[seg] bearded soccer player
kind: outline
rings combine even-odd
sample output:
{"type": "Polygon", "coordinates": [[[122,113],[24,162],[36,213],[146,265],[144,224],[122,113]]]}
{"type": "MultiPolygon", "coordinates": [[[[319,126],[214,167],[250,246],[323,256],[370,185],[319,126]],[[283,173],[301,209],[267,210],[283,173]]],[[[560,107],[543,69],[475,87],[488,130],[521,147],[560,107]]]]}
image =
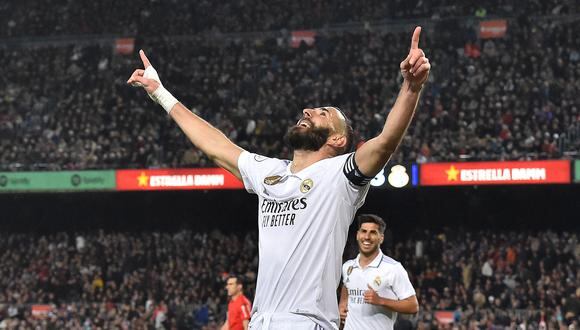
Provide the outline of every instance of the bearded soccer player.
{"type": "Polygon", "coordinates": [[[357,257],[344,263],[342,270],[343,282],[339,307],[341,321],[345,321],[344,330],[356,330],[360,329],[375,330],[393,329],[398,313],[413,314],[418,313],[418,303],[414,289],[409,279],[407,272],[399,262],[383,254],[380,247],[384,240],[384,233],[386,225],[383,219],[375,215],[367,214],[358,216],[358,228],[356,236],[359,249],[359,253],[357,257]]]}
{"type": "Polygon", "coordinates": [[[335,291],[340,282],[341,258],[350,225],[358,208],[362,205],[368,191],[371,178],[381,171],[399,144],[413,117],[421,91],[430,71],[430,63],[419,46],[421,28],[417,27],[412,35],[409,55],[399,64],[403,80],[400,92],[381,133],[361,146],[355,153],[351,153],[352,130],[346,117],[337,107],[328,106],[302,109],[303,117],[287,132],[287,139],[293,150],[293,160],[270,158],[243,150],[210,124],[190,111],[165,89],[143,51],[140,55],[145,69],[136,69],[127,82],[132,85],[143,87],[152,99],[161,105],[185,133],[192,143],[217,164],[241,179],[249,192],[258,195],[259,265],[256,292],[249,329],[308,329],[337,329],[339,324],[338,302],[335,291]]]}
{"type": "Polygon", "coordinates": [[[226,321],[220,330],[247,330],[249,322],[250,316],[251,304],[248,298],[243,293],[243,284],[241,278],[237,276],[230,276],[226,282],[226,288],[229,299],[227,317],[226,321]]]}

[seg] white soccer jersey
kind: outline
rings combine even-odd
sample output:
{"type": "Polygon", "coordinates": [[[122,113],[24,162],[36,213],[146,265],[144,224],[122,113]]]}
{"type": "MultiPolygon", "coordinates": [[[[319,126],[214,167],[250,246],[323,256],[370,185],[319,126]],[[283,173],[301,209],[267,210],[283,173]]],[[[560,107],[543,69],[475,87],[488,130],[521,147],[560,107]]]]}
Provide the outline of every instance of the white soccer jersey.
{"type": "Polygon", "coordinates": [[[347,154],[319,161],[297,173],[290,173],[290,161],[264,157],[244,151],[239,157],[238,166],[246,189],[259,197],[258,225],[259,229],[259,266],[256,291],[252,312],[252,321],[261,324],[262,329],[267,328],[273,314],[298,314],[306,316],[325,329],[337,329],[339,322],[336,289],[340,281],[341,257],[347,239],[348,229],[358,208],[363,204],[370,185],[354,186],[345,176],[343,169],[347,163],[347,170],[353,166],[353,154],[347,154]]]}
{"type": "Polygon", "coordinates": [[[403,266],[398,262],[379,251],[378,256],[364,269],[360,268],[359,259],[360,255],[356,258],[345,262],[342,268],[343,283],[346,287],[348,294],[348,310],[344,330],[377,329],[393,329],[397,316],[396,312],[390,311],[383,307],[370,304],[364,302],[364,293],[368,288],[368,284],[376,291],[380,297],[396,300],[402,300],[415,295],[415,291],[403,266]]]}

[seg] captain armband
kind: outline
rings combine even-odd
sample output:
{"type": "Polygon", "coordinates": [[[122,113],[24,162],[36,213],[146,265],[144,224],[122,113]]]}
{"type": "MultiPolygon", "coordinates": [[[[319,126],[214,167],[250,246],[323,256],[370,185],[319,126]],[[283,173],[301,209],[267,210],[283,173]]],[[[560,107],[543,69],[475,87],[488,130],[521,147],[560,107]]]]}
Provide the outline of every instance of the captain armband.
{"type": "Polygon", "coordinates": [[[345,163],[343,168],[343,172],[347,178],[353,185],[362,187],[368,184],[373,178],[365,175],[360,171],[355,161],[354,153],[348,157],[345,163]]]}

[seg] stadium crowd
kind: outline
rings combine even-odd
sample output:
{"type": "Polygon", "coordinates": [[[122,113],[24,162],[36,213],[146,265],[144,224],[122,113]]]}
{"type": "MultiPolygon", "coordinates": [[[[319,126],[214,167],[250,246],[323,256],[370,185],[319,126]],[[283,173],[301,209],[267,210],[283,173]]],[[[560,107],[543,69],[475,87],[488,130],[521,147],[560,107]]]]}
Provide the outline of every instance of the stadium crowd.
{"type": "Polygon", "coordinates": [[[383,1],[375,0],[353,1],[316,1],[300,0],[289,2],[285,1],[243,0],[220,2],[206,0],[193,2],[185,1],[134,0],[130,2],[105,1],[95,2],[77,2],[69,0],[56,0],[50,3],[27,0],[16,2],[3,2],[0,6],[0,17],[4,23],[0,27],[0,36],[15,37],[71,35],[75,34],[156,35],[184,35],[202,33],[261,31],[288,29],[321,28],[330,24],[409,18],[430,18],[435,19],[453,16],[496,15],[524,16],[553,14],[564,15],[579,12],[578,5],[572,0],[527,1],[523,3],[515,1],[484,0],[476,2],[460,2],[448,0],[423,1],[419,0],[403,1],[383,1]],[[183,22],[183,24],[167,24],[169,16],[172,22],[183,22]]]}
{"type": "MultiPolygon", "coordinates": [[[[78,233],[61,232],[41,235],[10,233],[0,233],[0,328],[32,329],[38,326],[50,329],[216,329],[225,316],[227,297],[224,286],[227,274],[240,274],[247,283],[245,292],[249,297],[253,296],[257,265],[257,233],[234,234],[217,231],[199,232],[184,229],[176,232],[113,232],[98,231],[78,233]],[[45,315],[32,315],[32,304],[51,305],[45,315]]],[[[434,329],[444,325],[437,317],[437,311],[452,311],[455,325],[467,329],[489,329],[495,327],[525,325],[524,329],[541,329],[541,321],[550,329],[572,324],[578,326],[580,314],[580,242],[577,233],[535,232],[464,231],[460,229],[446,229],[439,232],[426,231],[397,242],[391,242],[390,255],[404,264],[416,289],[421,308],[418,316],[405,321],[420,329],[434,329]]],[[[351,257],[356,253],[356,244],[351,241],[345,254],[351,257]]]]}
{"type": "Polygon", "coordinates": [[[534,233],[525,231],[517,232],[445,230],[439,233],[424,232],[416,236],[416,240],[409,240],[396,245],[394,254],[407,268],[418,290],[423,310],[418,321],[419,327],[436,328],[435,310],[453,311],[454,323],[468,329],[484,329],[521,326],[525,329],[556,329],[573,324],[577,329],[580,319],[580,242],[577,233],[560,233],[548,232],[534,233]]]}
{"type": "MultiPolygon", "coordinates": [[[[580,35],[576,24],[561,24],[551,20],[520,20],[510,22],[506,38],[479,40],[472,27],[449,24],[426,31],[424,47],[433,65],[433,71],[410,129],[394,159],[398,162],[422,162],[457,160],[546,159],[563,157],[560,140],[570,132],[576,134],[566,147],[570,151],[580,151],[578,112],[580,81],[580,35]]],[[[286,129],[296,121],[303,107],[324,104],[338,105],[351,117],[359,142],[377,135],[397,94],[400,82],[398,65],[408,46],[408,33],[368,31],[363,34],[330,32],[318,34],[314,46],[289,47],[287,40],[281,37],[249,41],[212,42],[202,38],[183,41],[169,39],[138,42],[149,54],[164,83],[178,99],[222,130],[242,147],[268,155],[286,157],[289,153],[282,139],[286,129]]],[[[214,166],[199,151],[192,147],[168,117],[145,96],[124,84],[131,70],[138,65],[138,56],[116,55],[108,45],[54,47],[31,49],[0,49],[0,57],[5,69],[0,79],[0,164],[6,169],[69,169],[214,166]]]]}
{"type": "Polygon", "coordinates": [[[5,234],[1,239],[2,252],[0,288],[0,301],[3,305],[0,328],[18,324],[35,327],[40,324],[43,328],[124,329],[142,329],[151,326],[157,328],[196,328],[214,323],[225,315],[224,281],[229,272],[238,273],[253,284],[257,267],[257,234],[250,233],[242,237],[215,232],[196,233],[186,230],[174,233],[149,232],[143,233],[111,233],[99,232],[70,234],[64,233],[33,237],[28,234],[5,234]],[[41,318],[35,318],[31,313],[31,303],[52,305],[50,313],[41,318]]]}
{"type": "MultiPolygon", "coordinates": [[[[415,118],[393,162],[420,162],[468,160],[547,159],[564,157],[561,137],[576,136],[564,148],[577,153],[580,149],[580,93],[580,27],[556,18],[579,13],[580,6],[573,0],[524,1],[485,0],[458,5],[456,1],[377,1],[276,1],[276,5],[264,0],[216,1],[162,1],[156,0],[79,2],[64,0],[47,2],[26,0],[0,2],[0,60],[3,66],[0,78],[0,170],[77,169],[214,166],[205,156],[193,148],[173,122],[140,91],[129,88],[124,81],[139,63],[137,55],[116,54],[114,44],[97,42],[65,47],[46,36],[137,36],[136,47],[145,48],[166,87],[187,106],[204,117],[247,150],[284,158],[290,154],[282,139],[286,129],[296,121],[303,107],[324,104],[338,105],[352,118],[358,144],[376,135],[381,129],[400,85],[398,66],[408,47],[409,33],[369,28],[364,33],[324,30],[331,24],[416,18],[433,18],[432,30],[425,29],[421,40],[434,68],[415,118]],[[476,28],[479,17],[510,16],[506,37],[496,39],[478,39],[476,28]],[[313,45],[289,46],[289,29],[321,28],[313,45]],[[223,39],[221,34],[253,31],[277,31],[254,39],[223,39]],[[42,46],[10,48],[12,38],[44,39],[42,46]],[[186,23],[169,25],[167,18],[186,23]],[[469,16],[473,18],[442,19],[453,16],[469,16]]],[[[0,329],[218,329],[225,315],[226,299],[224,281],[228,274],[240,274],[246,281],[245,293],[252,298],[257,266],[257,233],[194,232],[186,229],[176,232],[90,232],[43,234],[0,233],[0,329]],[[37,311],[35,305],[49,305],[49,310],[37,311]]],[[[499,327],[531,329],[578,327],[580,320],[580,243],[578,233],[470,231],[448,229],[438,232],[422,232],[394,242],[388,253],[405,265],[416,288],[421,306],[420,314],[406,321],[420,329],[446,328],[436,312],[451,311],[454,326],[461,329],[489,329],[499,327]]],[[[351,241],[346,255],[356,252],[351,241]]]]}

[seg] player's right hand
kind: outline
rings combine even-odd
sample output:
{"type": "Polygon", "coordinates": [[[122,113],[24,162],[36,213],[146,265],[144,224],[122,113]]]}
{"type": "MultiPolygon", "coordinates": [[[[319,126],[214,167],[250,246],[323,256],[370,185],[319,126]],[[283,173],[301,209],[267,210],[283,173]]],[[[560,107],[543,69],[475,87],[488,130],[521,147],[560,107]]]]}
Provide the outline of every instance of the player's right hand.
{"type": "Polygon", "coordinates": [[[127,81],[128,84],[135,87],[143,87],[147,92],[150,96],[159,86],[162,86],[158,75],[155,69],[151,65],[143,50],[140,50],[139,53],[141,59],[143,63],[144,69],[136,69],[127,81]]]}
{"type": "Polygon", "coordinates": [[[421,27],[416,27],[412,36],[411,47],[408,56],[401,62],[400,67],[401,73],[404,79],[409,82],[412,88],[416,90],[419,90],[428,78],[431,67],[429,60],[425,55],[424,51],[419,46],[419,42],[421,31],[421,27]]]}

